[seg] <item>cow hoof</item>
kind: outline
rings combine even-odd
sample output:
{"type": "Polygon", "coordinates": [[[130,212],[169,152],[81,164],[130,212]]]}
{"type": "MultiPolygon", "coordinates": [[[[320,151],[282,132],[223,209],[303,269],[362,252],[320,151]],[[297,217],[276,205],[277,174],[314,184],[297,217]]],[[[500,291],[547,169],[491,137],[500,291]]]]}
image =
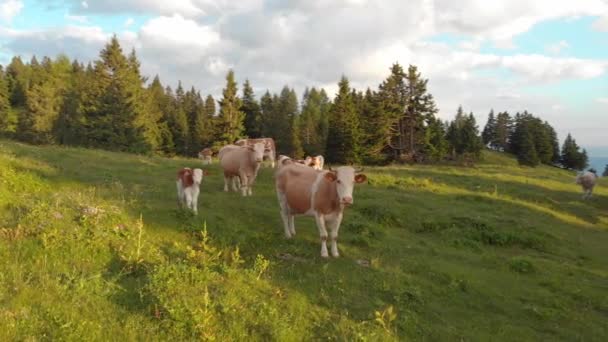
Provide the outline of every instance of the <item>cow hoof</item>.
{"type": "Polygon", "coordinates": [[[321,257],[325,259],[328,259],[329,257],[330,256],[326,253],[321,253],[321,257]]]}
{"type": "Polygon", "coordinates": [[[338,253],[336,253],[331,255],[335,258],[341,257],[340,256],[340,254],[338,253]]]}

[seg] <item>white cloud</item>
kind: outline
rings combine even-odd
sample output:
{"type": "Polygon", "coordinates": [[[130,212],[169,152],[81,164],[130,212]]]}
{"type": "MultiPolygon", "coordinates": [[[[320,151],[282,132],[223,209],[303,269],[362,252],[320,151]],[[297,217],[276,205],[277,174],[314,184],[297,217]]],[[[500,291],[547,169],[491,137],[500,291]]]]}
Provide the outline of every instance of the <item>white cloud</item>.
{"type": "MultiPolygon", "coordinates": [[[[588,79],[604,75],[608,67],[607,61],[559,57],[558,53],[567,47],[563,42],[539,47],[555,55],[521,54],[507,50],[497,54],[482,52],[481,47],[489,44],[502,48],[514,48],[514,39],[540,22],[557,19],[564,20],[585,15],[602,16],[608,13],[608,3],[598,0],[562,1],[538,0],[487,1],[467,0],[456,3],[450,0],[375,1],[365,0],[301,0],[279,1],[247,0],[243,1],[221,0],[115,0],[97,1],[63,0],[73,13],[85,15],[121,13],[126,14],[139,13],[150,14],[151,18],[136,30],[131,17],[118,29],[125,52],[135,47],[142,64],[142,71],[150,77],[158,73],[164,83],[174,86],[182,79],[185,87],[195,86],[205,93],[220,94],[226,71],[233,67],[239,82],[249,77],[256,91],[278,91],[286,83],[300,92],[307,86],[325,87],[329,95],[333,97],[339,77],[345,73],[356,88],[375,87],[387,76],[392,63],[397,62],[404,66],[415,64],[429,81],[429,89],[435,96],[443,118],[449,118],[460,104],[475,111],[482,125],[489,109],[514,111],[528,109],[550,120],[559,120],[558,129],[562,132],[574,123],[563,118],[568,114],[591,115],[589,111],[570,107],[560,98],[527,94],[522,88],[571,79],[588,79]],[[441,33],[452,33],[461,40],[455,45],[428,42],[429,38],[441,33]]],[[[10,40],[3,47],[10,54],[44,54],[55,56],[59,51],[84,60],[96,57],[112,33],[93,26],[84,27],[68,26],[40,31],[18,31],[0,28],[0,36],[10,40]]],[[[588,136],[583,139],[601,141],[596,137],[588,136]]]]}
{"type": "Polygon", "coordinates": [[[600,98],[596,99],[596,102],[602,104],[608,104],[608,97],[604,98],[600,98]]]}
{"type": "Polygon", "coordinates": [[[22,1],[18,0],[4,0],[0,5],[0,19],[5,22],[10,22],[16,16],[20,13],[24,6],[22,1]]]}
{"type": "Polygon", "coordinates": [[[73,21],[81,23],[83,23],[83,24],[88,22],[88,20],[86,16],[72,15],[68,13],[67,12],[64,16],[65,19],[69,21],[73,21]]]}
{"type": "Polygon", "coordinates": [[[553,44],[548,45],[545,49],[545,50],[551,54],[557,55],[558,54],[563,50],[568,48],[571,46],[564,40],[562,40],[558,42],[553,44]]]}
{"type": "Polygon", "coordinates": [[[592,27],[596,30],[602,32],[608,32],[608,12],[606,15],[598,19],[593,23],[592,27]]]}

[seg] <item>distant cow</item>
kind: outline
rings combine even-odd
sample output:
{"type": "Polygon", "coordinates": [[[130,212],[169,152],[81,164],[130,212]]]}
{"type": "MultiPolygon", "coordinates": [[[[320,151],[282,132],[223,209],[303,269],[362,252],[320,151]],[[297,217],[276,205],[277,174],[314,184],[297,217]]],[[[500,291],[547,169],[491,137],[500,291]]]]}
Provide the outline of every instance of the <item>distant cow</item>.
{"type": "Polygon", "coordinates": [[[294,216],[299,215],[314,216],[319,230],[321,242],[321,257],[328,257],[326,223],[330,226],[331,252],[334,257],[339,257],[337,245],[338,232],[343,216],[344,207],[353,204],[353,190],[354,184],[366,181],[367,177],[349,166],[340,167],[335,170],[321,171],[306,167],[302,167],[292,163],[280,166],[275,175],[275,185],[286,237],[290,238],[296,234],[294,222],[294,216]]]}
{"type": "Polygon", "coordinates": [[[228,191],[228,185],[229,181],[233,181],[233,190],[235,186],[235,178],[240,179],[241,192],[243,196],[252,195],[252,187],[263,159],[264,151],[264,143],[257,143],[253,145],[245,147],[225,147],[220,150],[220,164],[224,172],[224,176],[225,182],[224,191],[228,191]]]}
{"type": "Polygon", "coordinates": [[[597,173],[590,171],[586,171],[577,175],[576,180],[576,184],[582,185],[583,193],[583,199],[587,199],[591,197],[595,185],[597,181],[597,173]]]}
{"type": "Polygon", "coordinates": [[[189,168],[184,168],[178,171],[176,183],[177,187],[178,206],[181,207],[185,204],[187,208],[193,211],[195,215],[198,213],[197,205],[200,187],[203,177],[208,175],[208,171],[197,168],[193,170],[189,168]]]}
{"type": "Polygon", "coordinates": [[[324,157],[321,155],[319,155],[314,157],[308,156],[305,160],[305,165],[309,166],[316,170],[323,170],[324,164],[324,157]]]}
{"type": "Polygon", "coordinates": [[[273,168],[275,167],[276,153],[276,146],[274,140],[271,138],[258,138],[254,139],[241,139],[235,142],[235,145],[242,146],[251,146],[257,143],[264,143],[264,157],[271,162],[271,167],[273,168]]]}
{"type": "Polygon", "coordinates": [[[203,165],[207,165],[212,164],[212,155],[213,153],[211,149],[209,148],[205,148],[198,153],[198,158],[203,160],[202,161],[203,165]]]}

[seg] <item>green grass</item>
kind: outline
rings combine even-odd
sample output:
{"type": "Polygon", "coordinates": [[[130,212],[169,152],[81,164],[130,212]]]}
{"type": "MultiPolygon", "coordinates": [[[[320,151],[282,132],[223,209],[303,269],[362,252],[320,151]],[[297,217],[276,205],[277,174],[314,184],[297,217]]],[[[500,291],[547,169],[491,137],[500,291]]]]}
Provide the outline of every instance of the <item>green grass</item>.
{"type": "Polygon", "coordinates": [[[296,218],[297,238],[285,241],[270,169],[262,169],[251,198],[221,191],[224,182],[217,164],[210,167],[211,175],[202,182],[198,218],[176,209],[174,175],[179,167],[200,165],[197,160],[152,158],[76,148],[36,147],[0,140],[0,340],[163,340],[206,339],[229,340],[515,340],[565,340],[606,341],[608,332],[608,182],[602,178],[591,201],[583,202],[572,173],[553,168],[521,168],[509,157],[489,152],[477,167],[423,166],[367,168],[369,183],[356,187],[354,204],[347,212],[340,231],[340,259],[322,260],[317,230],[311,218],[296,218]]]}

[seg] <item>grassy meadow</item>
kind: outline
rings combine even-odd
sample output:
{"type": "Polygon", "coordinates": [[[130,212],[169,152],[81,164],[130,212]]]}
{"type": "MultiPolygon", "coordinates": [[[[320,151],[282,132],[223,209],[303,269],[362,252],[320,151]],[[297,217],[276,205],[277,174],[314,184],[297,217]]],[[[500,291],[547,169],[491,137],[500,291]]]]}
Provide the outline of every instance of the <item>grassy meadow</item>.
{"type": "Polygon", "coordinates": [[[571,172],[549,167],[522,168],[509,156],[487,152],[483,162],[472,168],[452,166],[398,166],[365,169],[370,182],[356,187],[353,206],[347,210],[340,231],[340,259],[321,259],[318,234],[313,218],[296,218],[297,238],[285,240],[270,168],[262,169],[250,198],[223,192],[223,177],[217,164],[207,167],[212,174],[202,182],[198,217],[177,209],[174,178],[178,167],[201,167],[195,159],[166,159],[75,148],[37,147],[0,140],[0,340],[220,340],[263,340],[298,341],[302,340],[369,341],[411,340],[608,341],[608,181],[602,178],[591,200],[584,202],[571,172]]]}

